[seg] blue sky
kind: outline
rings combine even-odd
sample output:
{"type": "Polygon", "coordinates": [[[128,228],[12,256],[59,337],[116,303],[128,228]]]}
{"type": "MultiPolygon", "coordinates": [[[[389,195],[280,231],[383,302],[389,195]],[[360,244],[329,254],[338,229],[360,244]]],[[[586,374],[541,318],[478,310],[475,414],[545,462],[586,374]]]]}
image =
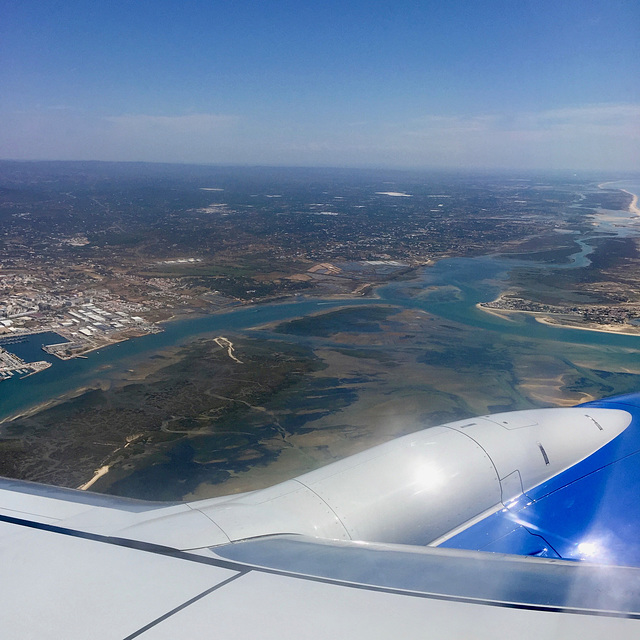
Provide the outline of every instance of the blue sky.
{"type": "Polygon", "coordinates": [[[485,0],[296,2],[245,0],[62,1],[0,0],[0,157],[20,159],[81,159],[288,165],[614,170],[640,170],[640,3],[634,0],[485,0]]]}

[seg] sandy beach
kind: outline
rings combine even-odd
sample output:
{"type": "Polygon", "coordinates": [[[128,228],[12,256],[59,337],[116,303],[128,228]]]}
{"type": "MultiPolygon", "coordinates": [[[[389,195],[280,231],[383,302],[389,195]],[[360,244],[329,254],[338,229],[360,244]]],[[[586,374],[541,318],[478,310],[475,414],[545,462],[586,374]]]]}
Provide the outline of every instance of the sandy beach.
{"type": "Polygon", "coordinates": [[[636,329],[627,325],[623,325],[623,330],[618,329],[618,325],[607,324],[601,325],[592,324],[587,326],[582,326],[571,324],[561,323],[543,314],[535,318],[538,323],[556,327],[588,331],[592,331],[604,333],[612,333],[621,335],[638,336],[640,335],[640,326],[636,329]]]}
{"type": "Polygon", "coordinates": [[[638,208],[638,195],[635,194],[625,189],[622,189],[623,192],[628,194],[632,196],[632,201],[628,207],[628,211],[637,215],[640,216],[640,208],[638,208]]]}
{"type": "Polygon", "coordinates": [[[507,309],[496,309],[484,306],[479,303],[474,306],[480,310],[505,320],[510,320],[509,315],[514,314],[528,314],[533,316],[537,322],[550,326],[568,329],[572,329],[622,335],[636,336],[640,336],[640,326],[636,329],[627,325],[623,325],[621,329],[616,325],[607,324],[603,325],[595,324],[573,324],[559,321],[550,316],[549,312],[539,312],[523,310],[507,309]]]}
{"type": "Polygon", "coordinates": [[[100,478],[108,473],[110,468],[109,465],[105,465],[96,470],[93,477],[87,482],[77,487],[78,490],[87,490],[100,478]]]}
{"type": "Polygon", "coordinates": [[[76,388],[49,400],[34,405],[22,411],[12,414],[0,419],[0,431],[3,424],[22,418],[28,417],[66,401],[72,399],[81,395],[88,391],[99,389],[106,390],[111,387],[111,381],[102,381],[92,385],[87,385],[76,388]]]}
{"type": "MultiPolygon", "coordinates": [[[[628,194],[628,195],[632,196],[632,201],[628,207],[628,211],[636,215],[640,215],[640,208],[638,208],[638,195],[627,190],[628,189],[620,188],[621,191],[628,194]]],[[[615,185],[617,181],[610,181],[608,182],[604,182],[597,185],[599,189],[612,188],[616,188],[608,185],[615,185]]]]}

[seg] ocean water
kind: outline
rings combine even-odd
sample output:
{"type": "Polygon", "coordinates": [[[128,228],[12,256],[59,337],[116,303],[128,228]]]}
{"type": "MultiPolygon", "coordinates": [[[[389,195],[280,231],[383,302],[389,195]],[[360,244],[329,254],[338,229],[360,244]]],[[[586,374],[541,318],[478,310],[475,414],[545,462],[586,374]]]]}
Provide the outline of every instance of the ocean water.
{"type": "Polygon", "coordinates": [[[607,186],[623,189],[640,197],[640,179],[636,179],[634,180],[623,180],[607,183],[607,186]]]}

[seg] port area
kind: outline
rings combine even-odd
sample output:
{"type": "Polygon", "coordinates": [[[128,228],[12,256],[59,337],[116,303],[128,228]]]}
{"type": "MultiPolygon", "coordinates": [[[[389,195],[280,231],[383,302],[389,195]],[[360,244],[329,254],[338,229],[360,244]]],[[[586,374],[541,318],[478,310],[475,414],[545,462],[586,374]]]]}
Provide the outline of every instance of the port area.
{"type": "Polygon", "coordinates": [[[45,361],[39,361],[28,363],[16,355],[6,350],[4,346],[0,346],[0,381],[8,379],[16,375],[24,377],[37,373],[50,367],[52,363],[45,361]]]}
{"type": "Polygon", "coordinates": [[[160,326],[135,314],[138,309],[110,299],[108,295],[103,295],[99,303],[79,301],[63,298],[47,298],[47,309],[42,311],[27,300],[20,304],[14,300],[3,308],[0,305],[0,380],[7,379],[16,374],[31,375],[52,366],[49,361],[27,362],[38,356],[25,356],[21,349],[11,347],[29,341],[34,335],[42,335],[41,347],[44,352],[61,360],[84,357],[92,351],[133,338],[162,331],[160,326]]]}

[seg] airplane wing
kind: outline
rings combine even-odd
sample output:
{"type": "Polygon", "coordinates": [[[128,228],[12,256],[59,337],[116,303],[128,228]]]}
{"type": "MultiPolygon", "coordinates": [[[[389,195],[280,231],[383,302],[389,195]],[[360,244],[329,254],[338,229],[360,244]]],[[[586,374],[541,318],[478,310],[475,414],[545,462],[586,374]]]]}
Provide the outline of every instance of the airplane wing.
{"type": "Polygon", "coordinates": [[[189,503],[148,503],[6,479],[0,480],[0,557],[2,569],[0,632],[7,638],[353,638],[417,637],[422,638],[491,638],[516,632],[520,638],[561,637],[637,637],[640,617],[640,557],[637,540],[640,434],[640,393],[568,409],[550,409],[496,414],[442,425],[401,438],[261,491],[189,503]]]}

